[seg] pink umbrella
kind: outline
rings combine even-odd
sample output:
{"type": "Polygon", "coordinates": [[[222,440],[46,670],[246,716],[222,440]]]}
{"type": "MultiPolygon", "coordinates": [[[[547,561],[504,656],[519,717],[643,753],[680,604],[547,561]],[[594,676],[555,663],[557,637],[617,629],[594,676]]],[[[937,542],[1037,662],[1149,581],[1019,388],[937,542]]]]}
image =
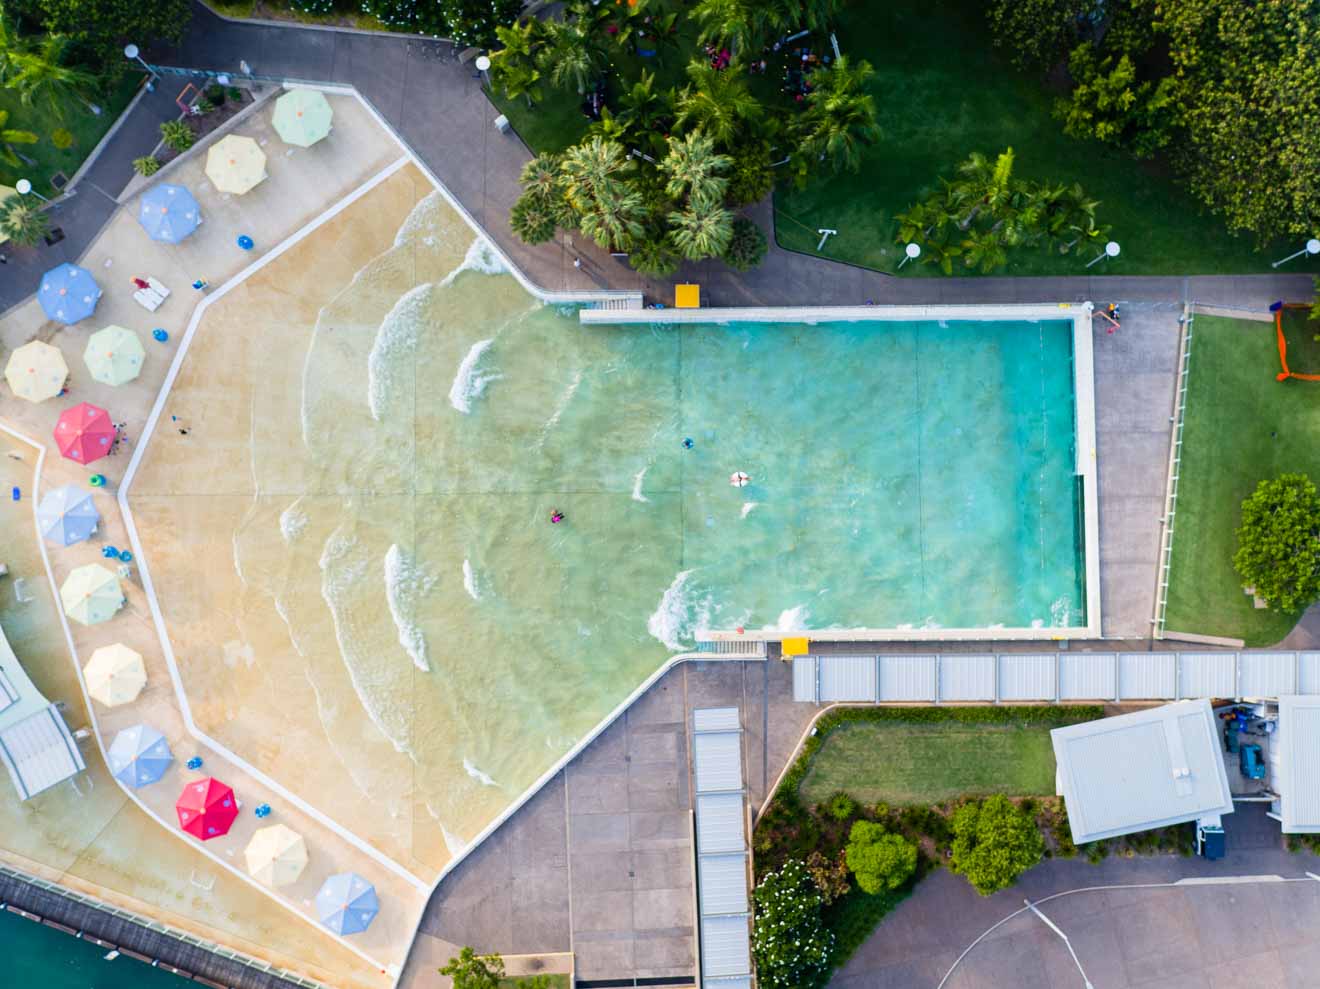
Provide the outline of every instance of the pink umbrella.
{"type": "Polygon", "coordinates": [[[84,402],[61,413],[54,431],[54,438],[63,456],[82,464],[88,464],[108,454],[116,436],[116,430],[107,412],[103,409],[84,402]]]}

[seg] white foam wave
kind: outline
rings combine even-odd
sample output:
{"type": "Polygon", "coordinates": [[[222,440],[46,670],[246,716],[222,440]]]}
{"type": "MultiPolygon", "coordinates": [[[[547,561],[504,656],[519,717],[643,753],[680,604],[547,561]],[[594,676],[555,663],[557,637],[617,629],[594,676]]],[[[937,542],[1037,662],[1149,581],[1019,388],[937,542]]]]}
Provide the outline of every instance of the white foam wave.
{"type": "Polygon", "coordinates": [[[480,593],[478,588],[475,574],[469,559],[465,558],[462,564],[463,584],[464,588],[473,601],[480,601],[480,593]]]}
{"type": "Polygon", "coordinates": [[[483,785],[498,788],[499,784],[487,774],[481,770],[467,758],[465,757],[462,762],[464,770],[470,777],[483,785]]]}
{"type": "Polygon", "coordinates": [[[552,414],[543,426],[540,439],[542,443],[547,434],[557,425],[582,382],[583,374],[582,369],[577,369],[570,383],[560,397],[552,414]]]}
{"type": "Polygon", "coordinates": [[[680,571],[663,594],[657,608],[648,619],[647,628],[650,634],[672,651],[682,651],[685,643],[691,641],[696,633],[708,627],[711,615],[712,603],[710,598],[689,587],[689,580],[694,570],[680,571]]]}
{"type": "Polygon", "coordinates": [[[309,523],[309,517],[300,506],[301,499],[297,499],[280,514],[279,524],[281,535],[286,544],[290,544],[298,538],[306,528],[309,523]]]}
{"type": "Polygon", "coordinates": [[[443,200],[438,190],[430,193],[416,204],[396,233],[393,245],[396,248],[404,246],[416,237],[430,234],[439,215],[443,200]]]}
{"type": "Polygon", "coordinates": [[[400,376],[410,373],[415,366],[418,333],[423,321],[432,286],[426,283],[415,287],[399,298],[381,322],[368,358],[368,404],[375,421],[382,421],[391,403],[400,376]]]}
{"type": "Polygon", "coordinates": [[[429,591],[435,585],[435,577],[420,567],[402,551],[397,544],[392,544],[385,557],[384,572],[388,606],[397,630],[400,644],[411,658],[415,667],[422,672],[430,672],[425,635],[416,620],[418,599],[429,591]]]}
{"type": "Polygon", "coordinates": [[[759,502],[751,501],[743,503],[741,509],[740,518],[744,519],[756,508],[761,504],[759,502]]]}
{"type": "Polygon", "coordinates": [[[469,247],[462,262],[440,282],[440,286],[449,286],[462,271],[475,271],[486,274],[500,274],[507,270],[499,256],[488,242],[479,235],[469,247]]]}
{"type": "Polygon", "coordinates": [[[464,414],[469,414],[471,410],[471,402],[483,393],[487,384],[494,380],[498,380],[502,375],[478,373],[477,366],[482,357],[494,342],[492,338],[479,341],[473,344],[459,365],[449,392],[449,400],[454,409],[464,414]]]}
{"type": "Polygon", "coordinates": [[[640,470],[635,476],[631,496],[632,500],[641,503],[649,503],[649,499],[642,493],[643,482],[646,474],[649,469],[649,464],[640,470]]]}
{"type": "Polygon", "coordinates": [[[1070,600],[1066,597],[1060,597],[1051,604],[1051,627],[1069,627],[1072,623],[1072,609],[1070,600]]]}
{"type": "Polygon", "coordinates": [[[807,606],[799,605],[782,611],[774,624],[763,627],[763,631],[788,632],[799,631],[806,628],[809,614],[807,606]]]}

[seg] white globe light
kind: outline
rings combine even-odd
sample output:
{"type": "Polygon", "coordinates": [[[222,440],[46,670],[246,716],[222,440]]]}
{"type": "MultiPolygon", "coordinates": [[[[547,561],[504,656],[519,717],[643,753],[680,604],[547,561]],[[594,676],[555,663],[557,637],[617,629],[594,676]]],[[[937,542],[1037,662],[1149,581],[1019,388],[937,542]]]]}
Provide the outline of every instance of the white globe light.
{"type": "Polygon", "coordinates": [[[131,44],[126,45],[123,51],[126,58],[131,60],[136,59],[139,55],[139,48],[135,44],[131,44]]]}
{"type": "Polygon", "coordinates": [[[475,63],[477,69],[482,72],[487,71],[491,65],[491,59],[485,55],[481,55],[476,58],[475,63]]]}
{"type": "Polygon", "coordinates": [[[15,190],[22,195],[26,195],[32,191],[32,186],[30,181],[26,179],[19,179],[15,185],[15,190]]]}
{"type": "Polygon", "coordinates": [[[1320,254],[1320,239],[1312,238],[1307,241],[1306,246],[1306,251],[1311,255],[1320,254]]]}
{"type": "Polygon", "coordinates": [[[1105,247],[1105,254],[1111,258],[1119,256],[1121,248],[1119,244],[1114,241],[1109,241],[1105,247]]]}
{"type": "Polygon", "coordinates": [[[905,251],[906,256],[910,259],[915,259],[921,255],[921,246],[914,242],[906,244],[905,251]]]}

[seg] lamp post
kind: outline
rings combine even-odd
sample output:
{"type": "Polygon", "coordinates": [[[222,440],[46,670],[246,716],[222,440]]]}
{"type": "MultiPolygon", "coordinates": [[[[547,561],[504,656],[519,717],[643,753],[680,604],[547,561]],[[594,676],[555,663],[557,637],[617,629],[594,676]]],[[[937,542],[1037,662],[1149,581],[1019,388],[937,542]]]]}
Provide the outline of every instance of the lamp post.
{"type": "Polygon", "coordinates": [[[1097,263],[1107,258],[1116,258],[1120,253],[1121,249],[1119,244],[1115,241],[1109,241],[1105,246],[1104,251],[1094,259],[1087,263],[1086,268],[1090,268],[1097,263]]]}
{"type": "Polygon", "coordinates": [[[26,179],[19,179],[15,184],[15,191],[21,195],[34,195],[44,202],[49,203],[50,199],[35,191],[30,181],[26,179]]]}
{"type": "Polygon", "coordinates": [[[1304,254],[1313,256],[1320,253],[1320,239],[1314,238],[1310,238],[1306,243],[1302,249],[1278,261],[1272,263],[1272,267],[1277,268],[1281,265],[1298,257],[1304,254]]]}
{"type": "Polygon", "coordinates": [[[487,74],[491,66],[491,60],[487,54],[481,54],[475,60],[475,66],[479,73],[485,85],[489,88],[489,78],[487,74]]]}
{"type": "Polygon", "coordinates": [[[1084,989],[1094,989],[1085,972],[1067,936],[1030,901],[1024,899],[1025,906],[1058,936],[1062,939],[1070,955],[1083,979],[1084,989]]]}
{"type": "Polygon", "coordinates": [[[900,270],[909,261],[917,259],[921,253],[920,245],[914,242],[909,242],[905,248],[905,256],[895,270],[900,270]]]}
{"type": "Polygon", "coordinates": [[[147,72],[149,76],[147,86],[148,91],[153,91],[155,87],[155,82],[157,75],[154,69],[141,58],[139,47],[135,44],[129,43],[124,47],[123,52],[125,58],[131,61],[137,61],[147,72]]]}

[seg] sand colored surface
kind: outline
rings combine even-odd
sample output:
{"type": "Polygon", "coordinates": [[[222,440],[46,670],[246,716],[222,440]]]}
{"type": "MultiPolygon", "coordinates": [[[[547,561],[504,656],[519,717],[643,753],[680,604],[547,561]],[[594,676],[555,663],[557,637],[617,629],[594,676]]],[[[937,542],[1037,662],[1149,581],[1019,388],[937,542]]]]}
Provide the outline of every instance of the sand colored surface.
{"type": "MultiPolygon", "coordinates": [[[[169,826],[174,821],[173,800],[191,774],[182,765],[194,753],[204,757],[206,769],[233,785],[245,809],[230,836],[207,843],[206,851],[242,871],[242,846],[259,823],[249,810],[262,801],[273,805],[276,819],[306,835],[312,862],[300,883],[279,892],[284,906],[222,868],[190,840],[166,834],[109,780],[95,748],[83,747],[91,770],[77,782],[90,796],[62,787],[27,804],[0,799],[0,845],[26,868],[82,887],[88,892],[222,940],[236,948],[336,985],[384,986],[391,980],[382,970],[402,963],[425,889],[393,872],[187,736],[142,588],[135,572],[125,584],[128,606],[110,622],[89,629],[73,626],[78,658],[85,659],[96,646],[119,640],[144,654],[149,685],[135,704],[97,713],[106,744],[118,729],[143,720],[167,735],[177,760],[164,781],[137,792],[169,826]],[[352,941],[372,962],[348,950],[307,920],[317,886],[330,873],[351,868],[377,884],[383,908],[372,928],[352,941]]],[[[59,345],[72,372],[67,396],[36,405],[0,393],[0,421],[48,446],[43,490],[65,483],[86,483],[88,471],[60,458],[49,440],[59,411],[83,399],[108,408],[128,439],[125,450],[94,465],[110,482],[97,500],[104,522],[98,539],[66,549],[51,549],[56,581],[80,564],[101,560],[101,545],[130,545],[112,496],[199,296],[189,285],[198,276],[220,284],[398,158],[401,151],[356,99],[332,96],[336,132],[312,149],[286,149],[269,127],[269,102],[236,129],[263,144],[269,158],[269,178],[245,197],[220,196],[203,177],[205,146],[160,178],[188,186],[200,202],[205,222],[195,235],[177,247],[151,242],[134,219],[136,200],[129,200],[82,260],[105,291],[94,317],[68,329],[47,322],[33,299],[0,319],[0,357],[31,338],[59,345]],[[116,389],[93,382],[80,361],[88,334],[112,322],[136,329],[148,348],[143,373],[136,381],[116,389]],[[154,276],[174,291],[161,310],[149,314],[132,300],[132,276],[154,276]],[[242,252],[233,242],[239,232],[254,237],[256,252],[242,252]],[[162,346],[149,338],[153,327],[166,328],[171,340],[162,346]]],[[[4,625],[16,651],[38,685],[69,706],[72,727],[85,725],[74,665],[52,613],[39,614],[31,601],[4,625]]],[[[37,560],[29,500],[6,505],[20,524],[4,528],[3,554],[13,570],[21,552],[37,560]]],[[[44,573],[30,563],[32,587],[48,595],[44,573]]],[[[36,454],[29,450],[24,461],[8,461],[10,468],[31,471],[36,454]]]]}

